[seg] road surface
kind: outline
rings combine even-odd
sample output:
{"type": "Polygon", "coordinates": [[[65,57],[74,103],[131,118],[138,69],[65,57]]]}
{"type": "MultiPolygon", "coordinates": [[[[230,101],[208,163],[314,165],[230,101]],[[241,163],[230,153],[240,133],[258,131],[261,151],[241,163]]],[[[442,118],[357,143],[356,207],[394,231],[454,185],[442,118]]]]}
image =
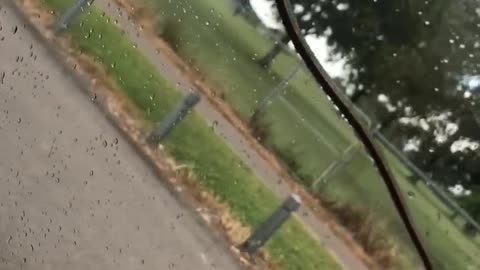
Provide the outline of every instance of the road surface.
{"type": "Polygon", "coordinates": [[[66,72],[51,58],[43,44],[35,38],[19,16],[11,8],[8,0],[0,0],[0,270],[36,269],[104,269],[170,269],[181,270],[202,269],[220,269],[233,270],[240,269],[223,244],[217,242],[208,229],[201,225],[188,209],[171,195],[149,167],[83,92],[75,79],[66,72]]]}
{"type": "MultiPolygon", "coordinates": [[[[259,178],[269,188],[281,198],[285,198],[291,193],[291,189],[287,183],[281,178],[270,164],[262,158],[244,138],[242,134],[227,120],[223,116],[205,97],[195,108],[195,111],[215,127],[215,132],[226,141],[231,148],[259,178]]],[[[120,8],[113,0],[96,0],[94,4],[112,18],[119,22],[117,25],[125,31],[127,37],[135,43],[138,49],[143,53],[165,78],[171,81],[173,85],[177,85],[177,88],[184,93],[196,88],[184,74],[169,60],[170,58],[163,52],[156,49],[143,32],[139,31],[140,27],[132,23],[125,11],[120,8]]],[[[327,224],[319,220],[311,210],[305,207],[301,207],[299,211],[301,213],[298,217],[330,252],[345,269],[360,270],[367,270],[368,268],[362,260],[355,255],[345,242],[335,236],[327,224]]]]}

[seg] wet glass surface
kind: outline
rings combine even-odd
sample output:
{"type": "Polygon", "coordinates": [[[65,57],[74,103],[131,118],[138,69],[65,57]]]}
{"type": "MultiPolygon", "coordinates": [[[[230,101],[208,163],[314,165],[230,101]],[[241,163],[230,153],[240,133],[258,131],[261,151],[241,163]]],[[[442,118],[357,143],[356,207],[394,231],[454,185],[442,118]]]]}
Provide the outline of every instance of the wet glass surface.
{"type": "MultiPolygon", "coordinates": [[[[295,52],[283,28],[274,1],[262,0],[140,0],[97,1],[67,0],[3,0],[0,7],[0,177],[0,269],[194,269],[241,269],[238,248],[293,191],[300,194],[304,202],[294,218],[290,218],[261,250],[250,263],[256,261],[258,269],[424,269],[378,173],[352,128],[344,121],[295,52]],[[198,103],[185,100],[186,96],[200,99],[198,103]]],[[[343,96],[354,104],[355,115],[371,131],[396,179],[412,217],[436,269],[479,269],[477,167],[478,130],[477,93],[480,88],[480,3],[474,0],[404,1],[292,0],[293,8],[305,38],[343,96]]]]}

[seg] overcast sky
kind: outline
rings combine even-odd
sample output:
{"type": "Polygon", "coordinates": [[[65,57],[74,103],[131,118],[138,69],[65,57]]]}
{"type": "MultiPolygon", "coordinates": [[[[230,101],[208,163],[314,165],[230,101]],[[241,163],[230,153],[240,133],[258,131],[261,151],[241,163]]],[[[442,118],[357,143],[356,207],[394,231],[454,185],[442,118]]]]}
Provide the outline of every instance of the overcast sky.
{"type": "MultiPolygon", "coordinates": [[[[337,77],[345,75],[346,72],[345,67],[345,61],[336,57],[336,61],[328,61],[328,56],[331,51],[327,45],[326,39],[321,37],[319,38],[311,36],[307,36],[306,39],[308,43],[311,47],[320,62],[324,67],[331,77],[337,77]]],[[[270,2],[265,0],[251,0],[251,4],[254,9],[256,13],[266,26],[276,29],[283,29],[282,24],[275,19],[275,14],[270,2]]]]}

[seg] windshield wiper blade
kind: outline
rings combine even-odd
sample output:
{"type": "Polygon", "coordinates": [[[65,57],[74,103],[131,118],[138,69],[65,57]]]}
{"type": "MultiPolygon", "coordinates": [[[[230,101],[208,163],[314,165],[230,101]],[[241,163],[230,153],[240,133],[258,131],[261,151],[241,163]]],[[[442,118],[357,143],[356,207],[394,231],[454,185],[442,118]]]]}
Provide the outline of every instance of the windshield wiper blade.
{"type": "Polygon", "coordinates": [[[338,108],[352,127],[360,141],[361,141],[372,158],[385,184],[396,209],[400,216],[410,238],[426,270],[434,270],[431,261],[410,217],[404,201],[400,193],[400,190],[382,155],[375,145],[370,130],[364,127],[354,114],[349,105],[349,101],[342,98],[338,93],[334,85],[326,72],[316,58],[302,35],[295,18],[290,0],[275,0],[278,11],[286,30],[295,48],[316,80],[322,88],[325,93],[338,108]]]}

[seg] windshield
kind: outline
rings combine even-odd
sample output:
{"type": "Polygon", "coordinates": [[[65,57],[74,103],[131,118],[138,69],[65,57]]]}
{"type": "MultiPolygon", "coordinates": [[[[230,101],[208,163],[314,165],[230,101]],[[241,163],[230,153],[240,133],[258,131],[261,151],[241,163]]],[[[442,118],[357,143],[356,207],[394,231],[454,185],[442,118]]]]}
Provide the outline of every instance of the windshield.
{"type": "MultiPolygon", "coordinates": [[[[275,0],[41,0],[4,0],[0,2],[0,226],[0,269],[216,269],[327,270],[424,269],[424,264],[372,158],[350,124],[295,49],[275,0]]],[[[479,120],[476,110],[477,91],[480,87],[480,2],[473,0],[409,1],[285,0],[314,57],[329,75],[334,89],[373,140],[394,179],[413,225],[435,270],[480,269],[478,168],[479,120]]]]}

